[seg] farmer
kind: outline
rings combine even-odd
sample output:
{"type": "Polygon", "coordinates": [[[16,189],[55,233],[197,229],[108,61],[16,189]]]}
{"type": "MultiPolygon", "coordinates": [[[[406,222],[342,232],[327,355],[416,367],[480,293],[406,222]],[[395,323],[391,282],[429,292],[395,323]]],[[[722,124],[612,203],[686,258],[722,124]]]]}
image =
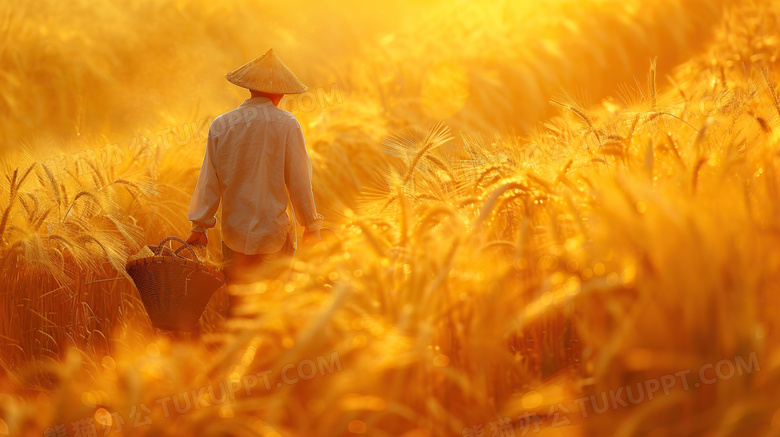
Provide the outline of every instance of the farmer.
{"type": "MultiPolygon", "coordinates": [[[[249,89],[251,96],[235,109],[216,118],[209,128],[205,156],[189,209],[188,217],[192,224],[191,234],[187,242],[208,245],[207,229],[215,227],[218,207],[222,200],[222,250],[228,285],[253,282],[259,279],[258,269],[264,262],[292,255],[297,245],[295,228],[286,211],[289,203],[298,223],[305,227],[303,244],[312,245],[319,241],[323,218],[316,210],[312,187],[312,166],[306,149],[301,126],[292,114],[277,107],[284,94],[304,93],[308,89],[277,56],[271,49],[262,56],[227,74],[226,79],[236,85],[249,89]]],[[[235,310],[238,297],[230,293],[229,317],[235,310]]]]}

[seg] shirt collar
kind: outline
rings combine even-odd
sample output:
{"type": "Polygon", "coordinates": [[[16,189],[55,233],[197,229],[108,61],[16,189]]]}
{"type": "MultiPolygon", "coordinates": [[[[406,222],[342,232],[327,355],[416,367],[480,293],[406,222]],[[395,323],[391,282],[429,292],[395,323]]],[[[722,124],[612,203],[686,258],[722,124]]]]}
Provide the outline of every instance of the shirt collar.
{"type": "Polygon", "coordinates": [[[251,105],[263,105],[272,104],[271,100],[269,98],[261,96],[257,96],[259,97],[254,97],[244,100],[240,106],[241,107],[251,105]]]}

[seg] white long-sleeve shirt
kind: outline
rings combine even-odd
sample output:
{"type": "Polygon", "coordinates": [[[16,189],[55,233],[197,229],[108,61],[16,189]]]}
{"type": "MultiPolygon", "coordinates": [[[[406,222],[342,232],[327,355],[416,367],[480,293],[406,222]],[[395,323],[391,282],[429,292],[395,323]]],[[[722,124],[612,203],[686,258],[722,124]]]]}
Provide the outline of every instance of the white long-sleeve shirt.
{"type": "Polygon", "coordinates": [[[192,231],[203,232],[216,225],[216,212],[222,199],[222,218],[221,227],[223,242],[232,250],[246,254],[264,254],[276,252],[282,248],[291,227],[286,211],[289,201],[292,205],[297,222],[305,227],[307,232],[317,231],[322,227],[323,217],[316,212],[311,182],[312,168],[300,125],[293,115],[274,106],[267,97],[256,97],[245,100],[238,108],[216,117],[209,129],[205,156],[187,216],[192,223],[192,231]]]}

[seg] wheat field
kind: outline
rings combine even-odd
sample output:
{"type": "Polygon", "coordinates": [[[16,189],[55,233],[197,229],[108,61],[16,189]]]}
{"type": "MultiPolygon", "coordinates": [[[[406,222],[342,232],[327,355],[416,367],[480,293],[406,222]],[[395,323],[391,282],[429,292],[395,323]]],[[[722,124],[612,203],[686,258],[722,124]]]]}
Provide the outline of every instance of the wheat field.
{"type": "MultiPolygon", "coordinates": [[[[780,436],[780,323],[773,308],[780,303],[780,3],[773,0],[609,0],[328,2],[247,0],[7,1],[0,4],[0,306],[0,435],[23,436],[500,436],[780,436]],[[169,235],[188,236],[187,208],[203,157],[208,123],[249,96],[224,80],[224,74],[272,47],[311,90],[306,96],[287,96],[280,105],[300,120],[313,162],[316,205],[338,237],[297,253],[289,273],[284,263],[270,265],[267,279],[239,290],[247,295],[243,319],[225,320],[226,290],[218,290],[203,315],[201,338],[176,338],[153,329],[124,266],[129,256],[169,235]]],[[[219,260],[219,233],[213,231],[207,256],[219,260]]]]}

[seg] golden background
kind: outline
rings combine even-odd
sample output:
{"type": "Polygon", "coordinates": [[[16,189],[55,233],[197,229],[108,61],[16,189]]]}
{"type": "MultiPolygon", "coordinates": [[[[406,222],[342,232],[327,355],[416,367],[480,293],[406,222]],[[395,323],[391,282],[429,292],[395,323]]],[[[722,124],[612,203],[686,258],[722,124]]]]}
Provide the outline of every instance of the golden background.
{"type": "MultiPolygon", "coordinates": [[[[623,436],[772,436],[780,428],[778,318],[773,316],[780,282],[778,61],[780,4],[772,0],[314,1],[10,0],[0,4],[0,309],[0,435],[76,435],[76,428],[93,424],[98,435],[126,434],[244,436],[352,435],[417,437],[458,435],[623,436]],[[203,156],[208,122],[249,96],[223,79],[225,73],[272,48],[311,90],[306,96],[288,96],[281,104],[301,121],[312,160],[317,207],[340,237],[296,256],[289,284],[284,267],[255,287],[250,320],[223,325],[224,291],[218,292],[204,315],[202,341],[175,341],[151,328],[124,266],[128,256],[168,235],[187,235],[186,210],[203,156]],[[337,352],[342,370],[179,414],[164,414],[159,399],[270,369],[274,385],[284,364],[330,355],[337,352]],[[690,370],[690,389],[677,384],[668,394],[584,417],[576,400],[657,379],[690,370]],[[696,379],[705,365],[742,359],[755,364],[752,371],[707,384],[696,379]],[[151,424],[134,424],[140,404],[149,406],[151,424]],[[538,431],[518,417],[531,413],[543,418],[538,431]],[[561,406],[569,410],[570,423],[556,427],[561,406]]],[[[218,254],[216,231],[209,249],[218,254]]]]}

